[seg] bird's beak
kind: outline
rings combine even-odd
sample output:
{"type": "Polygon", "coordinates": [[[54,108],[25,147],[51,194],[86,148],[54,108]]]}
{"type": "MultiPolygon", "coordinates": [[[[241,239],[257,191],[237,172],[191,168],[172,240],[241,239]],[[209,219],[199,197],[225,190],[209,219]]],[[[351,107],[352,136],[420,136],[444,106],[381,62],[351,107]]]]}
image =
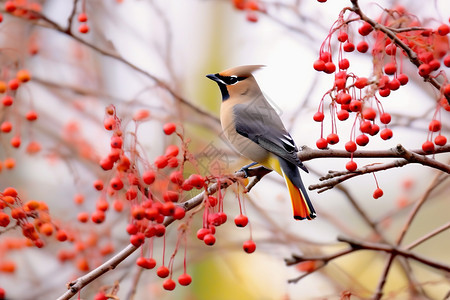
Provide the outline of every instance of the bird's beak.
{"type": "Polygon", "coordinates": [[[217,76],[217,74],[210,74],[206,75],[206,77],[216,82],[220,82],[221,81],[217,76]]]}

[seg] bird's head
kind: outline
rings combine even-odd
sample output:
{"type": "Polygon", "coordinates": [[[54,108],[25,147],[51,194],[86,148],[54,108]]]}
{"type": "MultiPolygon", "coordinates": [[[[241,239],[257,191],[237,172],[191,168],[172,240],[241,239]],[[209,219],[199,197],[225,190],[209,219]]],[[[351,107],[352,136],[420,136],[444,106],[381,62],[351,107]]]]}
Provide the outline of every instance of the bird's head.
{"type": "Polygon", "coordinates": [[[208,78],[214,81],[218,84],[222,94],[222,100],[224,101],[228,99],[233,96],[236,96],[248,94],[252,89],[258,91],[260,90],[252,74],[255,71],[265,66],[263,65],[247,65],[245,66],[240,66],[228,69],[215,74],[206,75],[208,78]]]}

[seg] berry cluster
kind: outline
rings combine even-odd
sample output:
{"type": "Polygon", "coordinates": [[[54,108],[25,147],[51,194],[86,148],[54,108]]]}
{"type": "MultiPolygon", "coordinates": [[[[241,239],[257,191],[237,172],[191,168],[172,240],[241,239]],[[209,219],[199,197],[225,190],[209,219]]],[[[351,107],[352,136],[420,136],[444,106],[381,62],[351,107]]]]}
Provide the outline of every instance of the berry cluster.
{"type": "Polygon", "coordinates": [[[258,12],[265,12],[265,7],[257,0],[232,0],[232,3],[235,8],[239,10],[247,12],[246,13],[246,19],[250,22],[258,22],[258,12]]]}
{"type": "MultiPolygon", "coordinates": [[[[86,212],[80,212],[78,219],[82,223],[90,221],[99,224],[104,222],[109,205],[108,199],[113,199],[112,206],[116,212],[129,211],[129,221],[126,230],[130,237],[130,243],[136,247],[148,245],[149,253],[144,255],[143,249],[135,264],[146,269],[153,269],[158,265],[153,255],[153,244],[158,239],[164,240],[162,265],[155,271],[158,276],[165,279],[163,286],[166,290],[173,290],[176,285],[172,278],[174,259],[182,241],[186,241],[186,231],[195,212],[187,218],[184,202],[184,194],[192,190],[204,191],[204,199],[203,228],[198,231],[198,238],[211,247],[215,242],[215,228],[226,222],[227,216],[223,210],[223,198],[219,188],[216,196],[208,193],[207,186],[212,182],[216,182],[218,186],[223,178],[211,177],[204,177],[197,172],[185,177],[185,167],[188,162],[196,169],[196,163],[193,156],[189,154],[183,134],[177,130],[176,123],[167,123],[163,125],[163,132],[168,136],[174,135],[180,139],[181,147],[170,143],[166,148],[164,154],[156,157],[150,164],[139,151],[137,147],[136,134],[124,133],[121,119],[117,116],[115,107],[108,106],[104,120],[104,128],[112,133],[110,140],[110,153],[99,160],[100,167],[106,172],[102,179],[97,179],[93,184],[94,188],[101,194],[97,202],[95,211],[90,215],[86,212]],[[164,262],[166,231],[166,225],[168,220],[186,220],[178,228],[178,236],[176,245],[168,264],[164,262]],[[129,136],[133,137],[128,141],[129,136]]],[[[144,109],[134,113],[133,120],[137,131],[140,124],[150,118],[150,113],[144,109]]],[[[186,247],[184,253],[184,272],[178,278],[178,284],[183,285],[189,285],[192,279],[186,272],[186,247]]],[[[248,219],[243,215],[241,209],[241,214],[235,221],[237,225],[243,227],[247,225],[248,219]]],[[[254,242],[250,240],[244,244],[244,250],[249,253],[254,252],[255,248],[254,242]]],[[[74,201],[82,203],[84,198],[78,194],[74,201]]]]}
{"type": "Polygon", "coordinates": [[[88,19],[87,15],[84,11],[80,13],[79,13],[77,17],[77,18],[80,23],[78,30],[81,33],[85,34],[89,32],[89,26],[87,23],[88,19]]]}
{"type": "MultiPolygon", "coordinates": [[[[17,17],[21,17],[26,18],[30,20],[34,20],[39,18],[39,13],[41,12],[42,8],[41,4],[37,1],[17,0],[9,0],[5,2],[3,7],[5,12],[9,13],[17,17]]],[[[0,23],[3,19],[3,17],[0,13],[0,23]]]]}
{"type": "MultiPolygon", "coordinates": [[[[384,31],[374,31],[372,25],[365,21],[358,21],[357,34],[351,30],[355,27],[355,13],[345,16],[348,9],[344,9],[339,16],[321,47],[319,57],[313,64],[314,70],[328,74],[334,74],[334,83],[332,88],[326,92],[321,101],[318,110],[313,116],[314,120],[321,123],[321,135],[316,144],[319,149],[324,149],[339,142],[339,137],[337,133],[337,120],[344,121],[354,114],[354,119],[350,139],[345,144],[345,149],[351,153],[355,152],[359,146],[366,146],[369,142],[371,136],[379,135],[381,139],[386,140],[392,138],[393,132],[388,126],[391,121],[391,115],[384,110],[381,100],[408,83],[408,76],[403,73],[403,60],[411,60],[411,53],[417,56],[419,61],[418,74],[427,80],[431,78],[442,77],[444,81],[448,83],[445,73],[441,71],[441,59],[445,66],[450,66],[450,55],[446,55],[449,50],[447,36],[450,27],[446,24],[442,24],[436,29],[415,30],[423,25],[402,7],[398,7],[394,10],[384,12],[379,18],[381,24],[386,28],[405,29],[396,34],[396,40],[389,38],[384,31]],[[370,50],[373,58],[373,71],[370,77],[362,77],[350,72],[350,61],[346,56],[355,50],[363,54],[370,50]],[[324,101],[330,100],[331,131],[325,138],[323,124],[324,116],[324,101]],[[333,56],[331,44],[334,36],[338,42],[337,65],[333,60],[333,56]]],[[[430,133],[427,140],[423,145],[423,150],[431,154],[434,150],[434,145],[444,146],[447,142],[445,137],[440,134],[441,127],[439,119],[441,107],[448,111],[449,104],[446,97],[450,98],[450,85],[444,83],[433,119],[429,127],[430,133]],[[439,132],[433,143],[431,139],[434,132],[439,132]]],[[[354,171],[358,168],[351,155],[351,159],[346,165],[347,170],[354,171]]]]}
{"type": "MultiPolygon", "coordinates": [[[[31,75],[29,71],[25,69],[19,69],[13,77],[11,76],[4,78],[4,80],[0,80],[0,97],[2,106],[0,109],[5,113],[0,124],[0,131],[4,136],[13,135],[9,137],[10,145],[15,149],[20,148],[22,142],[20,129],[21,122],[25,120],[30,123],[35,122],[38,118],[38,114],[35,110],[31,109],[24,113],[24,117],[17,118],[15,115],[15,111],[11,111],[19,100],[16,96],[19,89],[21,89],[24,84],[31,80],[31,75]]],[[[39,142],[35,141],[29,141],[26,147],[26,153],[33,154],[40,151],[41,147],[39,142]]],[[[6,158],[0,166],[1,171],[3,164],[7,170],[15,167],[15,160],[12,158],[6,158]]]]}
{"type": "Polygon", "coordinates": [[[39,248],[44,247],[44,241],[42,237],[49,237],[53,236],[58,241],[63,242],[68,239],[68,233],[57,224],[50,216],[48,207],[45,202],[33,200],[30,200],[24,203],[20,198],[16,189],[12,187],[7,187],[0,194],[0,226],[5,228],[10,225],[11,219],[15,220],[15,225],[22,229],[22,234],[27,240],[26,244],[29,246],[34,245],[39,248]]]}
{"type": "MultiPolygon", "coordinates": [[[[211,195],[206,198],[204,202],[205,207],[203,217],[203,226],[197,232],[197,238],[203,241],[206,245],[211,246],[215,244],[216,240],[215,234],[216,232],[216,227],[220,226],[226,222],[228,218],[226,214],[223,210],[223,198],[219,189],[217,197],[211,195]]],[[[236,226],[241,228],[246,227],[249,223],[248,217],[242,213],[243,212],[241,200],[238,193],[238,201],[240,210],[240,214],[234,218],[234,222],[236,226]]],[[[243,243],[243,250],[247,253],[253,253],[256,249],[256,245],[251,238],[243,243]]],[[[217,179],[218,184],[220,184],[220,179],[217,179]]]]}

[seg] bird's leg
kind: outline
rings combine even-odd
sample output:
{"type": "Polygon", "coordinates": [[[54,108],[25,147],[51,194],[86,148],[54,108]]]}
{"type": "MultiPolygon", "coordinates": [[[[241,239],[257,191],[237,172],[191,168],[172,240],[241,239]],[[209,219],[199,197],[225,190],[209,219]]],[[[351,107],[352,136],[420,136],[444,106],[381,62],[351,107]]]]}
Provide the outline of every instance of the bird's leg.
{"type": "Polygon", "coordinates": [[[246,179],[249,175],[248,172],[249,168],[253,166],[258,164],[257,162],[253,162],[243,167],[238,171],[240,171],[244,172],[245,176],[246,179]]]}

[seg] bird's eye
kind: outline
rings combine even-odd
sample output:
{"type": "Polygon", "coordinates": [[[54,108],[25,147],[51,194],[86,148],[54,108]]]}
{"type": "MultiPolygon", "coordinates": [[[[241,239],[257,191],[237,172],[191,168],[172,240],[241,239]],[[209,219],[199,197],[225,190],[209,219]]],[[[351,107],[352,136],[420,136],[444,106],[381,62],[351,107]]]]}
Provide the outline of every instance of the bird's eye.
{"type": "Polygon", "coordinates": [[[232,85],[238,82],[238,78],[235,76],[232,76],[228,77],[226,81],[228,82],[225,82],[229,85],[232,85]]]}

